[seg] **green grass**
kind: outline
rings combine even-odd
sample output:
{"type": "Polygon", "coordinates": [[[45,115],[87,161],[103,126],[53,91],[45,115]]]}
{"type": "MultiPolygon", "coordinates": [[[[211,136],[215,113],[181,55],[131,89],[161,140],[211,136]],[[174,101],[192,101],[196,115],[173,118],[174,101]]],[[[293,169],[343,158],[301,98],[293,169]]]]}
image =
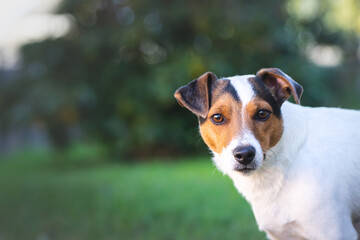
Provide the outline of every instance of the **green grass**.
{"type": "Polygon", "coordinates": [[[215,170],[209,159],[186,159],[185,161],[140,163],[135,165],[113,164],[71,167],[60,165],[44,156],[42,160],[3,161],[0,166],[0,239],[122,239],[208,239],[243,239],[248,240],[265,239],[265,235],[258,230],[250,207],[236,191],[231,181],[215,170]]]}

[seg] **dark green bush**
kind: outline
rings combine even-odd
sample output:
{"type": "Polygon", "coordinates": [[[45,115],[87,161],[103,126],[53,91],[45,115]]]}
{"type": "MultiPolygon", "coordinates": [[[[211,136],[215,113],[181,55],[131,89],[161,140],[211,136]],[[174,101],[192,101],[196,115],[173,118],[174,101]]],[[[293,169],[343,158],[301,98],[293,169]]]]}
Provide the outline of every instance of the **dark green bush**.
{"type": "Polygon", "coordinates": [[[99,0],[64,0],[57,11],[67,15],[73,24],[72,30],[64,37],[57,39],[49,39],[23,46],[23,63],[17,81],[1,90],[5,101],[1,103],[3,128],[15,124],[22,124],[37,121],[44,122],[54,146],[64,148],[74,139],[101,142],[116,156],[138,156],[163,155],[206,151],[198,136],[196,119],[191,113],[179,107],[173,97],[174,90],[208,70],[220,76],[254,73],[262,67],[276,67],[281,68],[304,86],[303,105],[317,105],[358,107],[359,85],[359,59],[356,54],[359,44],[356,35],[328,28],[323,19],[322,11],[318,11],[316,16],[304,20],[296,17],[283,0],[239,1],[235,0],[219,1],[165,0],[141,1],[99,0]],[[336,67],[318,67],[308,60],[306,45],[319,44],[338,46],[342,51],[344,61],[336,67]]]}

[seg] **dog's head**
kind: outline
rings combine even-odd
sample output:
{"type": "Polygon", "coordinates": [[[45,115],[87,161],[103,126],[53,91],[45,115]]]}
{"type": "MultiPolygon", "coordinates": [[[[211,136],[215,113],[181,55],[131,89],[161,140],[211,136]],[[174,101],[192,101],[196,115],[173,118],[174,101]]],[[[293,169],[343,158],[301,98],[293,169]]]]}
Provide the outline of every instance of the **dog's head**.
{"type": "Polygon", "coordinates": [[[244,174],[249,174],[260,167],[265,159],[267,150],[276,145],[280,139],[283,131],[283,122],[280,107],[293,93],[295,101],[299,104],[303,88],[286,74],[279,69],[273,68],[266,69],[262,69],[255,75],[247,75],[218,79],[214,74],[209,72],[192,81],[188,84],[178,89],[175,93],[175,97],[181,106],[185,107],[198,116],[201,135],[204,141],[214,154],[214,159],[218,168],[225,173],[232,171],[236,171],[244,174]]]}

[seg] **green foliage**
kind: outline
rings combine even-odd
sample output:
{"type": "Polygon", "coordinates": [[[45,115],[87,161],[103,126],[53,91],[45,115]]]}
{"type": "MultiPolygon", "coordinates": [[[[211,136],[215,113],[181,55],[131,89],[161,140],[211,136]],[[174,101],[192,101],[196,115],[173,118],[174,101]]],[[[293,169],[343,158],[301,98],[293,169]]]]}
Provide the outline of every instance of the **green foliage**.
{"type": "Polygon", "coordinates": [[[132,165],[118,164],[105,165],[95,168],[81,168],[75,167],[63,169],[58,167],[54,161],[43,159],[27,161],[13,159],[1,165],[0,172],[0,186],[2,190],[0,196],[0,238],[6,239],[151,239],[265,239],[264,234],[258,231],[253,215],[249,206],[236,191],[230,180],[215,170],[209,160],[188,158],[178,163],[167,163],[157,162],[132,165]]]}
{"type": "MultiPolygon", "coordinates": [[[[348,29],[330,28],[329,22],[336,20],[338,15],[327,14],[325,20],[323,13],[332,6],[331,1],[322,1],[318,8],[313,8],[309,1],[290,1],[276,0],[244,1],[230,0],[224,1],[156,0],[152,1],[82,0],[63,0],[57,12],[66,14],[74,26],[64,38],[46,40],[24,46],[22,50],[23,63],[18,80],[1,88],[0,93],[6,101],[0,102],[2,127],[36,121],[44,122],[55,147],[64,148],[73,138],[72,129],[80,127],[81,139],[103,143],[111,150],[111,154],[120,158],[194,152],[205,152],[204,144],[198,142],[196,117],[177,105],[173,97],[174,90],[207,71],[211,71],[220,76],[254,73],[262,67],[277,67],[282,69],[303,85],[305,89],[302,104],[309,105],[359,107],[359,44],[357,35],[348,29]],[[342,52],[342,64],[331,67],[319,67],[308,59],[313,47],[318,45],[334,46],[342,52]]],[[[353,1],[348,0],[344,12],[353,1]]],[[[355,3],[354,9],[359,9],[355,3]]]]}

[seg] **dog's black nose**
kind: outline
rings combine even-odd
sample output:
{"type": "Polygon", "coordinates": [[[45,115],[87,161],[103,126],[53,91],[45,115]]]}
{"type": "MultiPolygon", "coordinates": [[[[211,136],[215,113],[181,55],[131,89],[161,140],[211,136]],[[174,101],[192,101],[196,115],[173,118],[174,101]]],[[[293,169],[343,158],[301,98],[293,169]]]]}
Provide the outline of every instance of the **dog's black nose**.
{"type": "Polygon", "coordinates": [[[234,158],[241,164],[246,165],[248,164],[254,159],[256,151],[254,147],[250,146],[242,146],[235,148],[233,151],[234,158]]]}

